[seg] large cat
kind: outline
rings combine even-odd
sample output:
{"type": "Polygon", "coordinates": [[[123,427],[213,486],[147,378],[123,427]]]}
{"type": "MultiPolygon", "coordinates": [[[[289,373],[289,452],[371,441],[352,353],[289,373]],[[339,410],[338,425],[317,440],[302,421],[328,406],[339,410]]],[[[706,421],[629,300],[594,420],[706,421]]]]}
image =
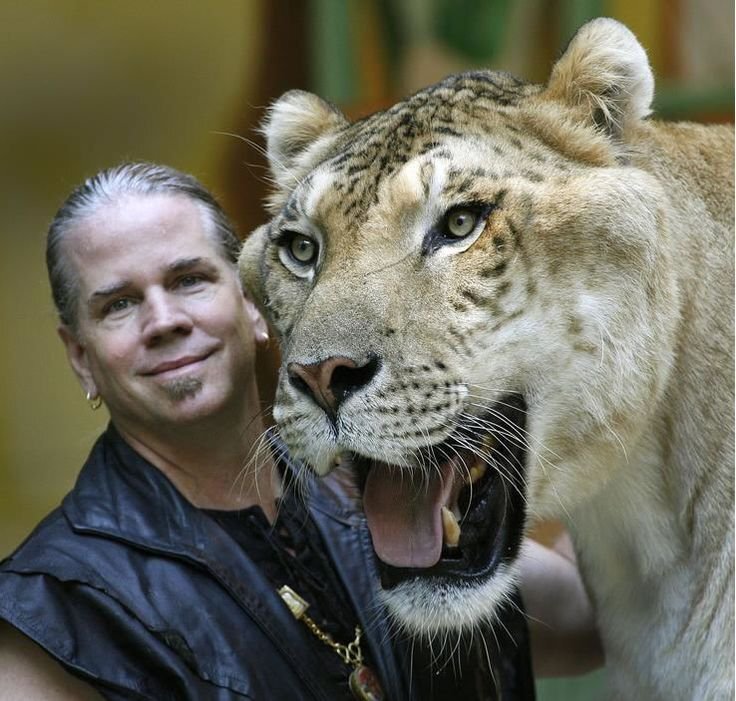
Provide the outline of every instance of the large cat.
{"type": "Polygon", "coordinates": [[[273,178],[272,219],[246,242],[241,259],[242,278],[281,336],[284,354],[274,418],[291,453],[324,475],[341,453],[350,453],[365,481],[364,505],[376,552],[386,564],[385,599],[395,618],[418,633],[472,625],[492,612],[514,581],[519,542],[527,525],[540,515],[563,518],[573,537],[582,571],[596,608],[614,697],[624,699],[725,699],[733,697],[733,136],[731,128],[648,121],[654,82],[645,53],[630,31],[613,20],[600,19],[583,26],[555,67],[546,86],[529,85],[501,72],[474,72],[453,76],[355,124],[315,95],[290,91],[272,106],[265,128],[273,178]]]}

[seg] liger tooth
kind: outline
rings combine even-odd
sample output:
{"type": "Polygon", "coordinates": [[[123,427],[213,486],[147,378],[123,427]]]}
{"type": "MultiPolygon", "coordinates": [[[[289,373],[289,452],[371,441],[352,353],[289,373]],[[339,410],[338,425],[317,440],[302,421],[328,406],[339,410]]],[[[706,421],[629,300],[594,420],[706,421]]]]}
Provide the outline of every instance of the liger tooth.
{"type": "Polygon", "coordinates": [[[477,463],[472,466],[469,470],[470,483],[472,484],[476,482],[483,477],[487,469],[487,464],[480,459],[477,463]]]}
{"type": "Polygon", "coordinates": [[[495,436],[489,433],[485,437],[482,442],[482,449],[488,453],[489,453],[496,447],[497,443],[495,436]]]}
{"type": "Polygon", "coordinates": [[[444,544],[450,547],[457,547],[460,539],[461,529],[455,516],[451,510],[444,506],[441,509],[442,522],[443,528],[444,544]]]}

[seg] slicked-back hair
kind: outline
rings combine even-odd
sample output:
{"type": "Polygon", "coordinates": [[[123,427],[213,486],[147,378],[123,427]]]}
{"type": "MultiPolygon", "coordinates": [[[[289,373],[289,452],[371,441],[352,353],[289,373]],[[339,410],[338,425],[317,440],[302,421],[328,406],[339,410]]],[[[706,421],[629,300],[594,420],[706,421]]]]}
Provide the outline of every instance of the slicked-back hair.
{"type": "Polygon", "coordinates": [[[53,298],[61,323],[76,332],[79,289],[75,274],[64,249],[64,239],[69,231],[103,206],[111,204],[127,196],[164,194],[181,195],[189,198],[198,206],[213,229],[213,233],[224,257],[235,266],[240,248],[240,242],[230,221],[217,201],[196,178],[167,166],[142,162],[121,164],[104,170],[89,178],[72,191],[57,212],[48,229],[46,245],[46,265],[53,298]]]}

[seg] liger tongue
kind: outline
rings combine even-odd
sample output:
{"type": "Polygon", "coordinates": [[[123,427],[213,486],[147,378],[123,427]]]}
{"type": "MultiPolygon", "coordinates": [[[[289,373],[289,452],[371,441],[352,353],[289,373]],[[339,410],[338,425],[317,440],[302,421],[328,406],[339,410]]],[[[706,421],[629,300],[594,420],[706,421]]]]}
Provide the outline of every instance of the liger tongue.
{"type": "Polygon", "coordinates": [[[363,494],[363,505],[376,554],[383,562],[394,567],[413,568],[429,567],[437,563],[441,555],[443,536],[441,516],[441,507],[446,503],[452,487],[452,464],[447,462],[439,471],[432,470],[430,476],[411,475],[407,471],[382,463],[375,463],[369,471],[363,494]]]}

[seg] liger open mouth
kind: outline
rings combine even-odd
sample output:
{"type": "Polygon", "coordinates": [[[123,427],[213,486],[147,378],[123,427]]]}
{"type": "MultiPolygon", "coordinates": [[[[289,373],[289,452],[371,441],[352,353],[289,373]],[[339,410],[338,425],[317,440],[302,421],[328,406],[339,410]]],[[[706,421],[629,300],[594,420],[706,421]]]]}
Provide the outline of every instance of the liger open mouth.
{"type": "Polygon", "coordinates": [[[512,560],[518,552],[525,522],[525,428],[526,406],[522,397],[516,394],[507,396],[495,404],[486,415],[469,418],[443,443],[421,450],[416,467],[408,469],[354,456],[363,488],[363,504],[375,550],[380,562],[382,586],[388,589],[413,577],[438,577],[469,581],[489,578],[501,563],[512,560]]]}

